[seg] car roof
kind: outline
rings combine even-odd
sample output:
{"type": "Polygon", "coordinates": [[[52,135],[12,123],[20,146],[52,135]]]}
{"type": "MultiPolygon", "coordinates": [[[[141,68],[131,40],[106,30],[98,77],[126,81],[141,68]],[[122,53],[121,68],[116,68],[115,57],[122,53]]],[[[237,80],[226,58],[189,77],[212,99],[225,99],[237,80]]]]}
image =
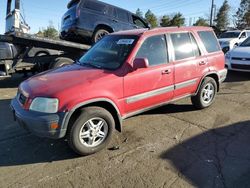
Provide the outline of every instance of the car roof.
{"type": "Polygon", "coordinates": [[[193,26],[189,27],[162,27],[151,29],[141,29],[127,30],[114,33],[111,34],[114,35],[137,35],[139,36],[144,35],[148,35],[159,34],[169,32],[177,32],[194,31],[212,31],[214,30],[210,27],[196,26],[193,26]]]}

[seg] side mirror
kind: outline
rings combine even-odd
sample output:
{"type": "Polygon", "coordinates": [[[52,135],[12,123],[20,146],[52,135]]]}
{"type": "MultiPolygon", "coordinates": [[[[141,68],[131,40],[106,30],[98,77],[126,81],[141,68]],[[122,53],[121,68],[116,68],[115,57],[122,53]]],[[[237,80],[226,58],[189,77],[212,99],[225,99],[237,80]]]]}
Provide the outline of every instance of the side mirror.
{"type": "Polygon", "coordinates": [[[149,65],[148,59],[146,58],[135,58],[133,62],[133,69],[135,70],[143,68],[147,68],[149,65]]]}

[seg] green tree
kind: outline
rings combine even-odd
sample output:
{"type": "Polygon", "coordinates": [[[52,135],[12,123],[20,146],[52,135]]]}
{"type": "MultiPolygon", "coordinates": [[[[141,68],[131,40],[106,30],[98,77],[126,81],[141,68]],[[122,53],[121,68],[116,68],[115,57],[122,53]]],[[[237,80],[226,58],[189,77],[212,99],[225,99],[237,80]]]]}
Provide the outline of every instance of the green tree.
{"type": "Polygon", "coordinates": [[[54,39],[60,38],[59,37],[59,33],[55,28],[52,22],[49,22],[49,27],[48,25],[46,29],[43,28],[38,30],[40,31],[36,34],[36,36],[49,38],[54,39]]]}
{"type": "Polygon", "coordinates": [[[157,20],[158,22],[156,15],[151,12],[153,11],[149,10],[145,13],[145,17],[146,21],[152,26],[150,27],[154,28],[158,26],[157,20]]]}
{"type": "Polygon", "coordinates": [[[184,25],[185,21],[185,19],[181,13],[176,13],[178,14],[175,14],[172,18],[170,22],[171,22],[171,26],[178,26],[179,27],[184,25]]]}
{"type": "Polygon", "coordinates": [[[197,26],[209,26],[208,21],[206,19],[199,17],[199,19],[192,25],[197,26]]]}
{"type": "Polygon", "coordinates": [[[237,11],[235,17],[236,27],[239,29],[243,29],[247,27],[250,27],[250,0],[241,0],[240,6],[237,11]]]}
{"type": "Polygon", "coordinates": [[[169,16],[168,15],[164,15],[161,19],[160,26],[162,27],[166,27],[171,25],[171,21],[170,23],[171,20],[169,16]]]}
{"type": "Polygon", "coordinates": [[[227,0],[224,0],[223,4],[220,8],[218,12],[215,20],[216,24],[216,27],[221,30],[226,30],[228,27],[230,23],[229,20],[229,13],[230,7],[227,0]]]}
{"type": "Polygon", "coordinates": [[[143,12],[138,8],[136,11],[136,15],[142,18],[143,18],[143,12]]]}

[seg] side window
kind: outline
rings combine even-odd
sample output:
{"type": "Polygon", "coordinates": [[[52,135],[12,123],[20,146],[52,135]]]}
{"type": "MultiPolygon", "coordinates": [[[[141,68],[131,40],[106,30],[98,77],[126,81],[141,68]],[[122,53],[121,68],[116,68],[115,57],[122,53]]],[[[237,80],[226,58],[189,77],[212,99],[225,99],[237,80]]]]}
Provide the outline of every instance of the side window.
{"type": "Polygon", "coordinates": [[[192,44],[193,52],[195,57],[201,56],[201,53],[199,48],[197,42],[194,37],[193,34],[190,33],[191,40],[192,44]]]}
{"type": "Polygon", "coordinates": [[[116,9],[117,13],[117,16],[118,20],[126,22],[128,22],[129,18],[128,17],[128,13],[124,10],[120,9],[116,9]]]}
{"type": "Polygon", "coordinates": [[[137,53],[136,57],[141,58],[147,58],[149,62],[149,66],[153,66],[162,64],[166,64],[168,61],[167,46],[166,42],[165,35],[156,35],[158,36],[153,36],[146,39],[137,53]]]}
{"type": "Polygon", "coordinates": [[[241,38],[246,38],[246,32],[243,32],[240,37],[241,38]]]}
{"type": "Polygon", "coordinates": [[[213,32],[211,31],[202,31],[198,32],[198,33],[208,53],[216,52],[221,50],[221,49],[217,40],[213,32]]]}
{"type": "Polygon", "coordinates": [[[174,33],[170,34],[171,39],[173,44],[175,57],[175,60],[179,60],[188,58],[193,57],[194,57],[193,46],[191,42],[191,39],[189,33],[174,33]]]}
{"type": "Polygon", "coordinates": [[[98,2],[92,1],[88,1],[85,3],[85,7],[91,10],[93,10],[99,12],[104,13],[106,8],[106,5],[98,2]]]}
{"type": "Polygon", "coordinates": [[[139,18],[133,15],[132,14],[133,22],[136,26],[143,28],[146,28],[146,26],[144,22],[139,18]]]}

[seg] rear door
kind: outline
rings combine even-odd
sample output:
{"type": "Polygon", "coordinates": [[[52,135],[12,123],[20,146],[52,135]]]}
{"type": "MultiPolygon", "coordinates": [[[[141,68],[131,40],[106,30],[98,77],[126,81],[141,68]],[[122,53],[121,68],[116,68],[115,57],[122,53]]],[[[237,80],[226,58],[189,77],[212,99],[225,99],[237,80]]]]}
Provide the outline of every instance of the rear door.
{"type": "Polygon", "coordinates": [[[178,33],[170,33],[169,36],[172,46],[172,53],[173,51],[172,58],[173,63],[175,66],[175,72],[174,77],[175,85],[174,98],[178,98],[189,95],[195,92],[202,76],[208,71],[208,67],[207,63],[208,63],[206,55],[202,53],[198,44],[193,34],[189,32],[182,32],[178,33]]]}
{"type": "Polygon", "coordinates": [[[157,35],[146,38],[137,53],[136,57],[141,58],[147,58],[149,63],[149,67],[145,68],[138,69],[134,71],[127,74],[124,78],[124,87],[125,103],[125,107],[126,113],[136,112],[155,105],[171,100],[173,96],[173,92],[174,88],[173,81],[174,77],[173,76],[174,68],[172,63],[169,63],[168,57],[168,53],[165,35],[157,35]]]}

